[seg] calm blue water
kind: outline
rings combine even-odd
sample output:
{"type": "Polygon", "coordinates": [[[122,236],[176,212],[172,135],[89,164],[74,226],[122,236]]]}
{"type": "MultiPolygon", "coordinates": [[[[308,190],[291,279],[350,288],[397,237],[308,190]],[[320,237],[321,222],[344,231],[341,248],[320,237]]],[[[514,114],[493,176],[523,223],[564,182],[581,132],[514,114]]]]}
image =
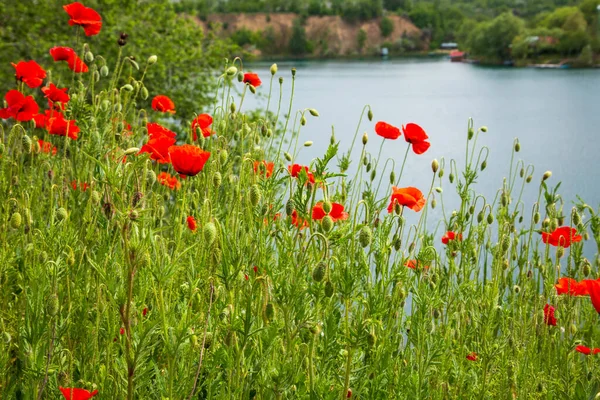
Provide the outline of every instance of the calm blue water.
{"type": "MultiPolygon", "coordinates": [[[[514,137],[519,137],[522,151],[516,156],[535,166],[534,180],[527,187],[524,197],[528,216],[537,195],[537,188],[543,172],[549,169],[554,173],[548,184],[562,183],[560,192],[565,200],[565,211],[570,210],[577,194],[596,209],[600,203],[600,169],[598,165],[600,150],[600,70],[550,70],[506,68],[491,68],[450,62],[442,59],[417,60],[301,62],[279,62],[278,76],[284,76],[283,110],[287,110],[291,84],[291,66],[297,67],[296,84],[293,111],[309,107],[319,110],[320,118],[308,117],[308,123],[302,130],[300,141],[313,140],[314,145],[301,151],[298,161],[305,163],[323,154],[329,141],[332,124],[344,150],[350,146],[363,106],[370,103],[374,113],[373,123],[366,120],[360,127],[370,135],[368,150],[376,156],[381,142],[374,132],[375,122],[382,120],[397,126],[411,122],[420,124],[430,136],[431,148],[423,155],[409,155],[400,186],[415,186],[427,191],[431,178],[430,165],[433,158],[455,158],[459,166],[464,165],[467,119],[472,116],[476,128],[483,125],[488,126],[488,132],[480,135],[478,143],[489,147],[488,167],[479,179],[476,189],[487,197],[494,196],[508,172],[514,137]]],[[[386,141],[382,155],[396,160],[398,170],[407,147],[402,136],[397,142],[386,141]]],[[[269,63],[258,63],[249,67],[264,80],[258,94],[268,94],[269,63]]],[[[266,106],[266,98],[253,96],[245,101],[245,107],[266,106]]],[[[446,180],[444,194],[450,205],[455,204],[448,194],[451,189],[446,180]]],[[[279,84],[275,84],[273,97],[277,100],[279,84]]],[[[355,167],[361,150],[356,148],[355,167]]],[[[438,206],[430,216],[441,212],[438,206]]]]}

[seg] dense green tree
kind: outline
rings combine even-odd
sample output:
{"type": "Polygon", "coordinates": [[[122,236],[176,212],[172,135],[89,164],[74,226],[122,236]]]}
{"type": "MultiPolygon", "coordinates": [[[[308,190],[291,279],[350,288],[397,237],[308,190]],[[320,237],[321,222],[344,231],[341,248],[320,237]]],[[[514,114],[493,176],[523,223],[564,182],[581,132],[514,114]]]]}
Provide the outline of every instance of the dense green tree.
{"type": "Polygon", "coordinates": [[[477,55],[484,57],[487,61],[500,62],[510,58],[511,49],[510,48],[514,38],[520,34],[524,29],[524,21],[515,16],[511,13],[507,12],[502,14],[491,21],[477,25],[469,39],[470,49],[477,55]]]}
{"type": "Polygon", "coordinates": [[[387,37],[393,33],[394,27],[393,21],[389,18],[387,17],[383,17],[380,22],[380,28],[381,34],[383,37],[387,37]]]}
{"type": "Polygon", "coordinates": [[[303,26],[301,18],[296,18],[293,23],[291,36],[289,43],[289,48],[290,52],[294,55],[301,56],[308,52],[308,40],[307,42],[305,27],[303,26]]]}

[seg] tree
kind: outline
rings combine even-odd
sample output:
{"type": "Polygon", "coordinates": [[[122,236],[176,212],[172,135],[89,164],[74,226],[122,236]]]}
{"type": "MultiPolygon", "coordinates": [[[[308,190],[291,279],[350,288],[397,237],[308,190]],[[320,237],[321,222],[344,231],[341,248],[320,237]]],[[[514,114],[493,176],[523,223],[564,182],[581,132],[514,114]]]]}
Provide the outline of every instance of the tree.
{"type": "Polygon", "coordinates": [[[380,22],[380,29],[382,37],[387,37],[392,33],[394,29],[394,25],[392,20],[391,19],[387,17],[383,17],[380,22]]]}
{"type": "Polygon", "coordinates": [[[296,18],[293,23],[291,36],[289,43],[289,49],[291,54],[299,56],[304,55],[307,51],[308,47],[308,43],[304,26],[303,26],[301,18],[296,18]]]}
{"type": "Polygon", "coordinates": [[[500,62],[510,58],[511,54],[510,46],[516,36],[517,36],[524,30],[524,23],[520,18],[516,17],[510,12],[506,12],[489,22],[479,23],[469,38],[469,47],[473,54],[479,56],[483,57],[485,61],[500,62]]]}
{"type": "Polygon", "coordinates": [[[366,43],[367,38],[367,34],[365,30],[364,29],[360,29],[357,34],[357,44],[359,52],[362,53],[363,50],[366,43]]]}

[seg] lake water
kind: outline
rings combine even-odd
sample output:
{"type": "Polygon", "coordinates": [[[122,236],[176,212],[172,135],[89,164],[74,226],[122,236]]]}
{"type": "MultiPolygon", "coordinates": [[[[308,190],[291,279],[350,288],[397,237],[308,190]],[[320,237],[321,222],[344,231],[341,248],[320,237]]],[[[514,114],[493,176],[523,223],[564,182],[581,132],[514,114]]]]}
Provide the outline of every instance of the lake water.
{"type": "MultiPolygon", "coordinates": [[[[304,163],[323,154],[329,141],[332,124],[343,149],[349,149],[363,106],[370,103],[374,114],[373,122],[364,121],[360,130],[369,134],[368,150],[375,156],[382,140],[374,132],[375,122],[382,120],[397,126],[411,122],[420,124],[430,137],[431,147],[424,155],[409,154],[400,186],[416,186],[425,192],[429,187],[431,176],[430,165],[433,158],[455,159],[463,167],[468,117],[473,117],[476,128],[483,125],[488,126],[488,133],[480,134],[478,143],[489,147],[488,167],[482,174],[476,186],[477,191],[492,199],[508,172],[514,137],[519,139],[522,147],[518,157],[535,166],[534,180],[527,187],[524,197],[528,216],[537,195],[538,184],[544,171],[551,170],[554,176],[547,182],[552,185],[562,181],[560,192],[565,200],[565,210],[569,212],[578,194],[595,209],[600,205],[600,170],[598,166],[600,151],[600,70],[545,70],[525,68],[494,68],[451,62],[444,59],[417,59],[411,60],[335,61],[313,61],[279,62],[279,75],[284,77],[283,110],[287,110],[291,84],[291,66],[297,69],[293,112],[309,107],[319,110],[320,118],[308,117],[308,123],[302,130],[300,141],[313,140],[314,146],[301,150],[298,161],[304,163]]],[[[382,153],[383,157],[395,159],[398,170],[407,148],[402,136],[395,142],[387,141],[382,153]]],[[[255,63],[249,67],[264,80],[257,93],[268,94],[270,63],[255,63]]],[[[243,106],[252,108],[266,105],[266,98],[251,96],[243,106]]],[[[275,82],[273,96],[277,100],[279,84],[275,82]]],[[[357,162],[361,150],[357,148],[354,166],[357,162]]],[[[451,190],[446,181],[444,196],[451,190]]],[[[593,251],[593,244],[589,243],[586,247],[593,251]]]]}

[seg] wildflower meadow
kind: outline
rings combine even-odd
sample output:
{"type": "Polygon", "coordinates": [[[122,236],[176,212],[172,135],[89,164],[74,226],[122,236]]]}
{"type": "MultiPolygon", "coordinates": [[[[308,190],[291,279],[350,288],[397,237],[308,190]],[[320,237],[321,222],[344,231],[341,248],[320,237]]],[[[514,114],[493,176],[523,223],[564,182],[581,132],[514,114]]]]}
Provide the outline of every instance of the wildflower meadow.
{"type": "MultiPolygon", "coordinates": [[[[520,143],[515,139],[508,174],[493,199],[477,194],[477,183],[491,160],[477,138],[495,133],[465,117],[464,160],[431,160],[431,169],[414,171],[405,164],[408,157],[425,157],[437,134],[425,132],[426,121],[379,121],[369,105],[358,115],[355,139],[343,144],[332,134],[329,147],[307,165],[298,163],[298,154],[311,143],[311,120],[320,116],[318,110],[293,108],[296,70],[281,72],[274,63],[268,77],[246,71],[240,58],[224,63],[211,109],[198,111],[193,120],[177,120],[177,104],[165,93],[151,93],[145,86],[146,73],[164,62],[159,54],[136,59],[119,50],[118,59],[106,60],[85,39],[103,34],[101,14],[77,1],[56,10],[73,29],[73,40],[47,49],[54,63],[14,59],[15,84],[0,107],[0,238],[0,399],[347,399],[594,399],[600,391],[600,298],[599,261],[584,258],[584,246],[600,250],[600,219],[598,209],[580,199],[573,207],[561,198],[558,179],[519,160],[520,143]],[[246,113],[243,99],[261,94],[269,98],[265,109],[246,113]],[[380,156],[383,145],[399,148],[394,168],[380,156]],[[410,173],[424,176],[429,186],[408,187],[402,183],[410,173]],[[534,204],[523,204],[522,195],[528,188],[539,194],[534,204]],[[444,218],[432,222],[431,210],[440,207],[444,218]],[[283,84],[291,85],[292,98],[281,98],[283,84]],[[70,79],[52,80],[56,71],[68,71],[70,79]],[[459,207],[447,208],[444,199],[452,198],[459,207]]],[[[113,42],[121,50],[132,39],[122,32],[113,42]]]]}

